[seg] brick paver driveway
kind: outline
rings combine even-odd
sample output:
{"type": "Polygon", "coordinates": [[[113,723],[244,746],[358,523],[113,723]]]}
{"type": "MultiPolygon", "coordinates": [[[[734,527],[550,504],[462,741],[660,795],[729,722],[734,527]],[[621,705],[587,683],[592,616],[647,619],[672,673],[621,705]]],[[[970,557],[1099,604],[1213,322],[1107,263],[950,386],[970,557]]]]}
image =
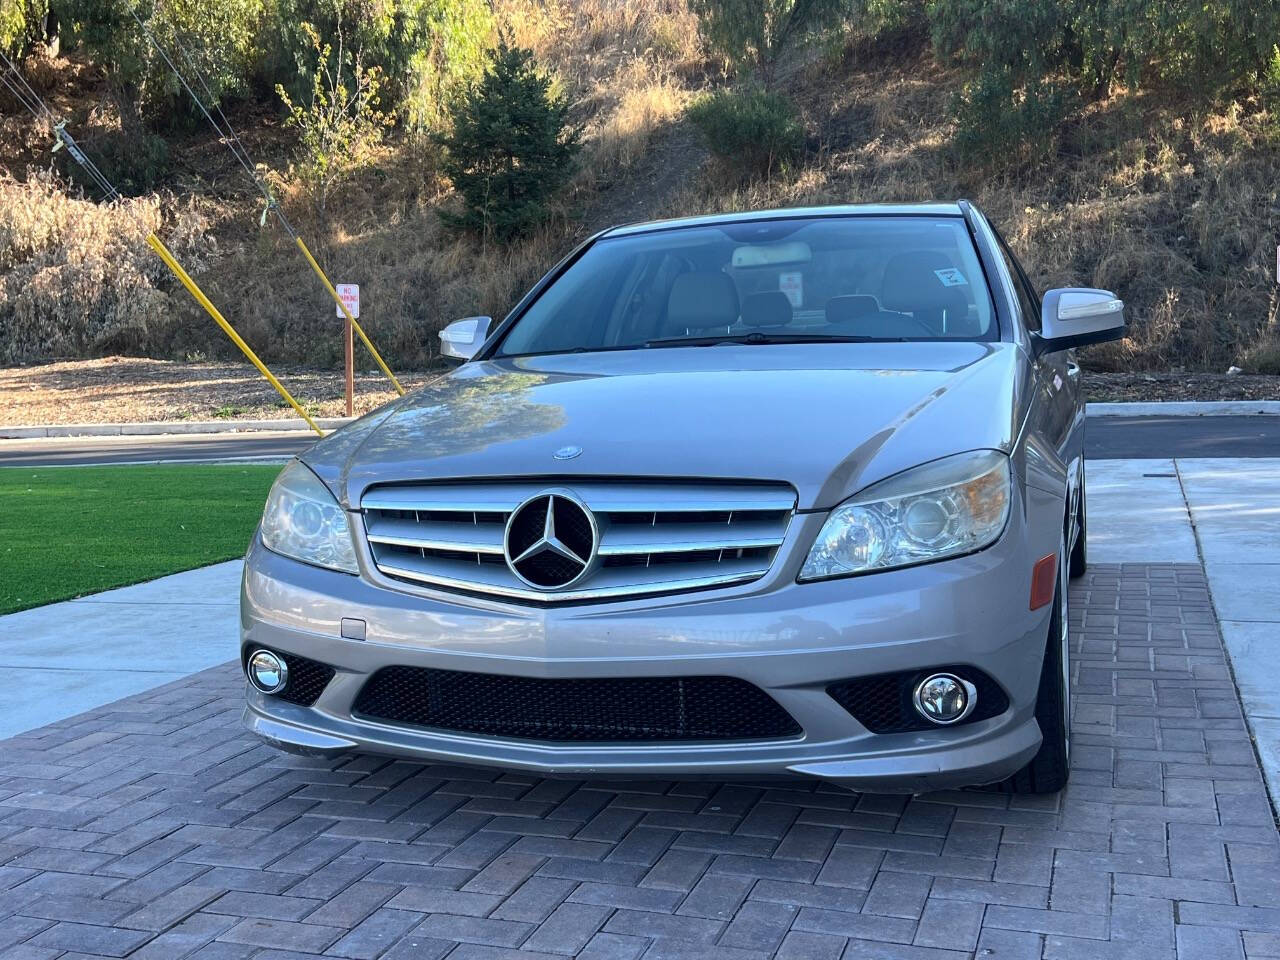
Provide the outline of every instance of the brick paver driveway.
{"type": "Polygon", "coordinates": [[[1062,797],[1012,798],[997,792],[960,792],[912,799],[852,794],[817,783],[577,782],[366,758],[314,763],[280,755],[240,732],[240,681],[235,666],[221,667],[0,744],[0,954],[6,957],[293,958],[316,955],[358,958],[636,957],[991,958],[1178,958],[1201,960],[1280,956],[1280,847],[1198,566],[1096,567],[1074,593],[1076,693],[1072,786],[1062,797]]]}

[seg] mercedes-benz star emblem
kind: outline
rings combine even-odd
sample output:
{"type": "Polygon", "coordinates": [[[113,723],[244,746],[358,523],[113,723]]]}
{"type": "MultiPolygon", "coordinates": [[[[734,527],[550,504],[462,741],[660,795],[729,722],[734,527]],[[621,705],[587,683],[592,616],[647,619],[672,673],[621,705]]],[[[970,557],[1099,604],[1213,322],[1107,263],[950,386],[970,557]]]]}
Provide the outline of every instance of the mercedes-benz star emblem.
{"type": "Polygon", "coordinates": [[[521,581],[540,590],[554,590],[567,587],[580,580],[590,567],[598,549],[599,535],[594,516],[584,504],[567,491],[547,491],[528,498],[514,510],[508,519],[504,540],[504,553],[508,566],[521,581]]]}

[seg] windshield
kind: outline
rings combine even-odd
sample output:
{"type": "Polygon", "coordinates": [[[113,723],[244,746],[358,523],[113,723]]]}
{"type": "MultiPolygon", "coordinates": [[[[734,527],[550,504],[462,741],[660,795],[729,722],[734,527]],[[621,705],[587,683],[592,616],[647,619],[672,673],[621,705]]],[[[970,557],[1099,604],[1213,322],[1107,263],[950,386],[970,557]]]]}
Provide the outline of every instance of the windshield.
{"type": "Polygon", "coordinates": [[[961,217],[900,216],[799,218],[678,228],[602,239],[593,245],[536,299],[505,335],[496,352],[500,356],[702,345],[732,342],[763,344],[818,341],[995,340],[997,333],[990,297],[970,236],[961,217]]]}

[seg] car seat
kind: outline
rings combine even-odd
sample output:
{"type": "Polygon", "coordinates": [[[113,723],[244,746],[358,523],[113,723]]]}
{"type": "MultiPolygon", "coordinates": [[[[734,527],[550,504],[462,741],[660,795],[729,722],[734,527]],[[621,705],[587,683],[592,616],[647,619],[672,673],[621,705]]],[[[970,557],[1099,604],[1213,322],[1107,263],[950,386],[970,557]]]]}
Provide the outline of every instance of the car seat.
{"type": "Polygon", "coordinates": [[[793,318],[793,309],[790,299],[781,291],[767,291],[748,295],[741,301],[741,319],[744,324],[751,327],[779,327],[789,325],[793,318]]]}
{"type": "Polygon", "coordinates": [[[665,324],[660,337],[678,337],[706,331],[727,330],[739,319],[739,299],[736,285],[728,275],[720,272],[694,272],[680,275],[674,278],[669,296],[665,324]]]}
{"type": "MultiPolygon", "coordinates": [[[[977,320],[969,317],[968,281],[945,254],[937,251],[922,250],[899,253],[890,258],[885,268],[880,299],[883,309],[912,315],[926,330],[941,338],[949,337],[966,338],[981,335],[977,320]]],[[[927,331],[916,332],[904,329],[902,336],[918,336],[927,331]]]]}

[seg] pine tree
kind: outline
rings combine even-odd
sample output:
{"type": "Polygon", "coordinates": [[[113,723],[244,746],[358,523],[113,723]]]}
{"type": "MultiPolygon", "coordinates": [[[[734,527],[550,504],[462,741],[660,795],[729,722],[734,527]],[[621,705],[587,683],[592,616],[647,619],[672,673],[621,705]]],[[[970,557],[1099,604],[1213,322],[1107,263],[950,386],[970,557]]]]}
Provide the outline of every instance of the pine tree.
{"type": "Polygon", "coordinates": [[[447,153],[441,166],[466,204],[463,214],[444,214],[447,222],[478,230],[500,242],[507,242],[548,219],[550,198],[568,182],[580,144],[580,129],[568,126],[568,101],[551,93],[551,80],[537,69],[531,51],[503,45],[493,51],[482,80],[452,109],[452,132],[440,139],[447,153]]]}

